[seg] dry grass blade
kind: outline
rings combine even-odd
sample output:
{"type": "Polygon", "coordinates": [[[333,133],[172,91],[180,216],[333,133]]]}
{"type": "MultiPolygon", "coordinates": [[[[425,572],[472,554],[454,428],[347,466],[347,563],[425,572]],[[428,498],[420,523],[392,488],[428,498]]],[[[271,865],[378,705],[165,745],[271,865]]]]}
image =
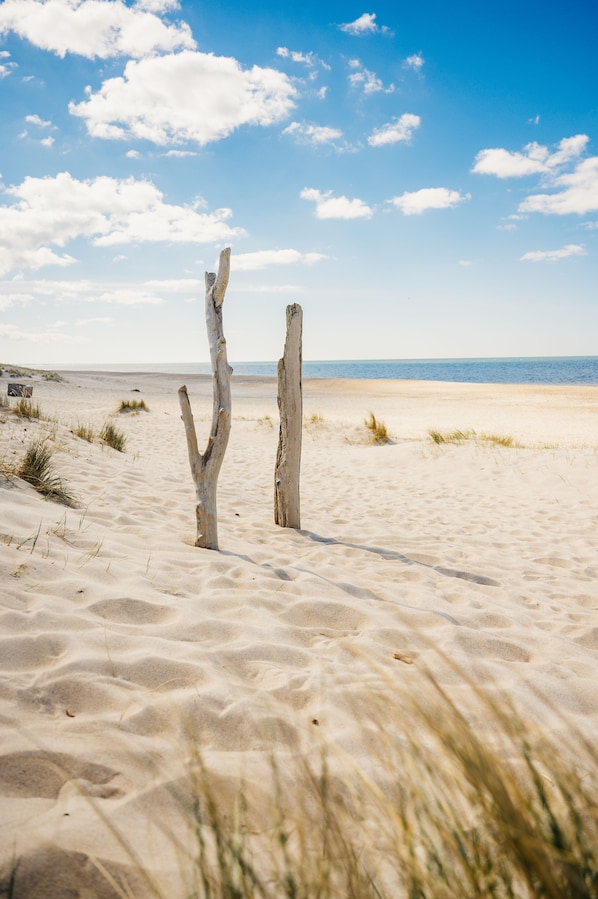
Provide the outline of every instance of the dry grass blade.
{"type": "Polygon", "coordinates": [[[149,412],[149,409],[145,402],[142,398],[141,400],[122,400],[117,411],[120,413],[136,413],[142,411],[149,412]]]}
{"type": "Polygon", "coordinates": [[[109,446],[120,452],[124,452],[126,443],[126,435],[118,429],[110,422],[106,422],[103,427],[99,435],[100,439],[109,446]]]}
{"type": "Polygon", "coordinates": [[[372,441],[377,444],[385,444],[390,442],[390,437],[385,423],[376,418],[374,413],[370,412],[369,417],[365,419],[364,424],[371,434],[372,441]]]}
{"type": "Polygon", "coordinates": [[[16,473],[21,478],[26,481],[44,497],[68,505],[74,505],[74,497],[67,488],[61,478],[54,473],[51,466],[52,448],[43,440],[30,445],[16,473]]]}

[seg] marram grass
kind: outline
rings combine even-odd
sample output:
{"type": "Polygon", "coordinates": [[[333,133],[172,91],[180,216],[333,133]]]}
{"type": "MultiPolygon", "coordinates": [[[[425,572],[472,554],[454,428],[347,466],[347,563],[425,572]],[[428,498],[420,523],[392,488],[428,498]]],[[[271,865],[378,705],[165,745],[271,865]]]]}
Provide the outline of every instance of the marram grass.
{"type": "Polygon", "coordinates": [[[120,452],[124,452],[126,443],[126,435],[112,424],[110,421],[106,421],[99,435],[100,441],[120,452]]]}
{"type": "Polygon", "coordinates": [[[46,441],[40,439],[29,446],[21,463],[16,472],[17,476],[29,483],[38,492],[46,498],[68,505],[73,505],[74,498],[62,479],[54,473],[51,465],[52,449],[46,441]]]}
{"type": "MultiPolygon", "coordinates": [[[[192,842],[165,830],[160,838],[177,846],[179,860],[178,885],[172,880],[165,886],[158,873],[141,864],[142,847],[135,848],[129,835],[118,831],[98,803],[98,814],[131,857],[130,876],[106,873],[113,890],[101,895],[143,899],[423,899],[596,899],[598,895],[598,748],[573,726],[561,718],[567,738],[550,736],[519,714],[509,698],[486,692],[472,684],[472,708],[461,708],[435,679],[423,672],[416,692],[385,687],[378,693],[362,693],[353,710],[360,738],[368,749],[367,769],[325,739],[319,725],[302,752],[272,749],[269,778],[261,782],[238,780],[236,791],[201,754],[201,733],[187,725],[187,777],[171,782],[170,796],[192,842]]],[[[0,878],[0,889],[15,899],[32,899],[20,889],[18,862],[0,878]],[[12,893],[5,892],[12,875],[12,893]]],[[[106,868],[102,861],[91,857],[98,871],[106,868]]],[[[551,722],[558,713],[547,709],[551,722]]]]}
{"type": "Polygon", "coordinates": [[[370,412],[364,423],[370,433],[372,441],[377,444],[385,444],[390,442],[390,436],[384,422],[377,418],[373,412],[370,412]]]}

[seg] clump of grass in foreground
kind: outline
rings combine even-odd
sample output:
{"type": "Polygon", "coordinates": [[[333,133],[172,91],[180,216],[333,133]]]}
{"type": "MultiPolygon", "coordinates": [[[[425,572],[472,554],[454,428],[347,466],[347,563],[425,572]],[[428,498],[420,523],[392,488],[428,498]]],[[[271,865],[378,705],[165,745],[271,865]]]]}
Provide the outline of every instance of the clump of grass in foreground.
{"type": "Polygon", "coordinates": [[[124,452],[126,443],[126,437],[124,433],[116,428],[111,422],[107,421],[104,425],[99,435],[100,440],[109,446],[120,452],[124,452]]]}
{"type": "Polygon", "coordinates": [[[369,417],[365,419],[364,424],[371,434],[372,441],[377,444],[385,444],[390,442],[390,437],[386,426],[382,421],[378,420],[373,412],[370,412],[369,417]]]}
{"type": "Polygon", "coordinates": [[[41,411],[39,404],[34,403],[28,398],[21,397],[12,408],[13,411],[18,417],[38,420],[42,418],[41,411]]]}
{"type": "MultiPolygon", "coordinates": [[[[598,748],[570,723],[560,718],[567,737],[550,737],[519,714],[508,696],[491,694],[469,682],[476,705],[463,709],[435,679],[421,670],[417,690],[397,690],[395,680],[378,691],[357,693],[353,708],[368,770],[351,760],[346,751],[316,740],[313,755],[271,755],[270,782],[240,781],[236,796],[230,780],[209,769],[200,753],[201,733],[189,733],[188,778],[170,783],[178,817],[185,818],[195,844],[188,855],[185,841],[172,835],[173,844],[178,846],[184,890],[162,889],[150,870],[140,867],[134,848],[125,835],[117,833],[101,809],[97,812],[130,855],[137,880],[146,883],[142,895],[165,899],[313,899],[534,899],[598,899],[598,748]]],[[[115,896],[137,896],[124,882],[115,896]]],[[[13,868],[18,886],[18,861],[13,868]]]]}
{"type": "Polygon", "coordinates": [[[142,411],[149,412],[149,409],[145,402],[142,398],[141,400],[122,400],[117,411],[120,413],[129,413],[131,412],[136,413],[142,411]]]}
{"type": "Polygon", "coordinates": [[[424,676],[415,700],[367,695],[355,710],[361,732],[369,742],[372,775],[360,769],[348,770],[333,749],[323,749],[316,768],[298,760],[290,773],[272,761],[272,807],[265,816],[272,823],[258,834],[259,811],[241,787],[235,809],[225,809],[195,749],[192,810],[198,843],[194,897],[290,897],[449,899],[500,897],[512,899],[597,899],[598,887],[598,750],[578,733],[567,747],[542,735],[519,715],[506,697],[496,700],[479,692],[488,726],[486,730],[471,722],[446,691],[430,677],[427,695],[424,676]]]}
{"type": "Polygon", "coordinates": [[[74,505],[74,500],[73,496],[60,477],[53,472],[51,465],[52,449],[45,441],[41,440],[30,445],[21,464],[16,472],[18,476],[33,486],[40,494],[49,499],[60,502],[66,505],[74,505]]]}

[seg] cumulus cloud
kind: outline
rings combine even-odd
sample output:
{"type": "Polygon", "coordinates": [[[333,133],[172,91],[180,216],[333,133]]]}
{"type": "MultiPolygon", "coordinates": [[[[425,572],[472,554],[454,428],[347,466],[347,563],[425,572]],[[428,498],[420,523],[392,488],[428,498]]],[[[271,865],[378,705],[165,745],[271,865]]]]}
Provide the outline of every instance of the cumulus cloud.
{"type": "Polygon", "coordinates": [[[318,189],[305,188],[300,193],[300,198],[316,202],[315,216],[320,219],[342,219],[371,218],[374,210],[358,198],[350,199],[344,196],[334,198],[333,191],[322,193],[318,189]]]}
{"type": "Polygon", "coordinates": [[[122,0],[14,0],[5,0],[0,7],[0,33],[13,32],[41,49],[54,52],[61,57],[71,53],[91,58],[106,58],[116,56],[139,58],[158,51],[167,52],[181,48],[195,48],[195,42],[186,23],[168,24],[155,14],[177,8],[173,3],[148,1],[129,6],[122,0]]]}
{"type": "Polygon", "coordinates": [[[518,206],[520,213],[539,212],[545,214],[565,215],[572,214],[584,215],[598,210],[598,157],[590,157],[578,163],[573,172],[557,176],[552,179],[551,184],[557,191],[553,193],[532,194],[518,206]]]}
{"type": "Polygon", "coordinates": [[[256,66],[244,71],[236,59],[189,51],[176,54],[127,62],[123,76],[106,80],[96,94],[89,91],[89,100],[68,105],[71,113],[84,119],[90,134],[96,137],[115,139],[140,138],[160,145],[177,144],[188,141],[203,145],[223,138],[242,125],[271,125],[286,117],[295,104],[296,90],[287,76],[279,71],[256,66]]]}
{"type": "Polygon", "coordinates": [[[512,152],[502,148],[484,149],[478,153],[472,171],[473,173],[494,175],[500,178],[521,177],[534,174],[549,174],[579,156],[584,151],[589,139],[586,135],[581,134],[561,140],[556,151],[552,153],[547,147],[534,142],[528,144],[523,148],[523,152],[512,152]]]}
{"type": "Polygon", "coordinates": [[[417,53],[409,56],[406,58],[403,64],[404,68],[412,69],[417,72],[421,71],[423,67],[425,62],[424,58],[421,53],[417,53]]]}
{"type": "Polygon", "coordinates": [[[89,238],[95,246],[148,242],[203,243],[226,240],[244,233],[241,229],[231,227],[226,223],[232,214],[229,209],[219,209],[209,213],[197,211],[201,203],[179,206],[165,203],[162,193],[150,182],[130,178],[123,180],[105,177],[81,181],[64,172],[54,177],[39,178],[27,177],[20,185],[4,189],[16,201],[11,205],[0,205],[0,275],[19,266],[36,269],[46,265],[67,266],[75,261],[72,256],[54,251],[77,237],[89,238]]]}
{"type": "Polygon", "coordinates": [[[49,136],[40,141],[41,145],[47,148],[51,148],[55,141],[55,137],[49,136]]]}
{"type": "Polygon", "coordinates": [[[47,128],[51,126],[51,121],[41,119],[36,113],[31,115],[26,115],[25,120],[27,123],[35,125],[43,128],[47,128]]]}
{"type": "Polygon", "coordinates": [[[343,136],[343,132],[338,129],[326,126],[309,125],[297,122],[292,122],[288,127],[284,129],[283,134],[292,136],[300,142],[316,145],[328,144],[333,143],[343,136]]]}
{"type": "Polygon", "coordinates": [[[281,250],[268,250],[232,255],[231,260],[231,268],[237,271],[255,271],[277,265],[304,264],[310,266],[329,257],[318,253],[302,253],[293,249],[285,249],[281,250]]]}
{"type": "Polygon", "coordinates": [[[561,249],[549,251],[531,251],[524,254],[519,261],[544,262],[555,262],[568,257],[575,256],[583,256],[587,255],[585,248],[581,245],[571,244],[565,246],[561,249]]]}
{"type": "Polygon", "coordinates": [[[315,64],[315,55],[311,51],[306,54],[299,51],[292,51],[285,47],[277,47],[276,54],[282,58],[289,59],[294,62],[302,63],[309,67],[313,67],[315,64]]]}
{"type": "Polygon", "coordinates": [[[361,36],[378,32],[385,33],[389,33],[389,28],[386,26],[379,26],[376,22],[376,13],[364,13],[355,20],[349,23],[344,23],[339,25],[340,30],[346,33],[356,36],[361,36]]]}
{"type": "Polygon", "coordinates": [[[406,113],[377,129],[368,137],[368,144],[375,147],[382,146],[399,142],[406,142],[410,140],[414,130],[420,126],[421,120],[419,116],[406,113]]]}
{"type": "Polygon", "coordinates": [[[465,200],[470,199],[470,194],[463,195],[456,191],[445,188],[426,188],[413,192],[406,192],[399,196],[394,198],[389,201],[406,215],[413,215],[420,214],[430,209],[442,209],[453,208],[465,200]]]}
{"type": "Polygon", "coordinates": [[[349,75],[348,78],[350,85],[355,88],[361,88],[365,95],[380,92],[393,93],[395,89],[394,83],[385,88],[384,83],[378,78],[376,74],[363,66],[359,60],[354,59],[349,62],[350,67],[356,70],[349,75]]]}

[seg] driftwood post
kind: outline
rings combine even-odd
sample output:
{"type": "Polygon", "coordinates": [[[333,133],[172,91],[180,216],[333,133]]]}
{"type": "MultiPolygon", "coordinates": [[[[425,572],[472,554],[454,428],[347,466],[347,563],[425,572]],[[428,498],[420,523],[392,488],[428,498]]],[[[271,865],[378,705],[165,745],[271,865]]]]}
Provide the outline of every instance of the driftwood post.
{"type": "Polygon", "coordinates": [[[230,272],[230,247],[220,253],[218,273],[205,273],[206,297],[206,320],[213,376],[213,410],[211,430],[206,449],[203,455],[199,452],[194,422],[186,386],[182,386],[178,392],[187,441],[187,445],[192,475],[196,486],[197,500],[196,510],[197,528],[196,547],[218,550],[217,517],[217,480],[228,443],[231,424],[231,404],[230,381],[232,370],[228,364],[222,318],[222,306],[230,272]]]}
{"type": "Polygon", "coordinates": [[[278,361],[278,404],[280,415],[280,428],[275,473],[274,519],[277,524],[283,527],[300,528],[300,492],[299,488],[302,430],[302,385],[301,381],[302,353],[302,308],[297,304],[291,304],[286,308],[286,338],[283,357],[278,361]]]}

